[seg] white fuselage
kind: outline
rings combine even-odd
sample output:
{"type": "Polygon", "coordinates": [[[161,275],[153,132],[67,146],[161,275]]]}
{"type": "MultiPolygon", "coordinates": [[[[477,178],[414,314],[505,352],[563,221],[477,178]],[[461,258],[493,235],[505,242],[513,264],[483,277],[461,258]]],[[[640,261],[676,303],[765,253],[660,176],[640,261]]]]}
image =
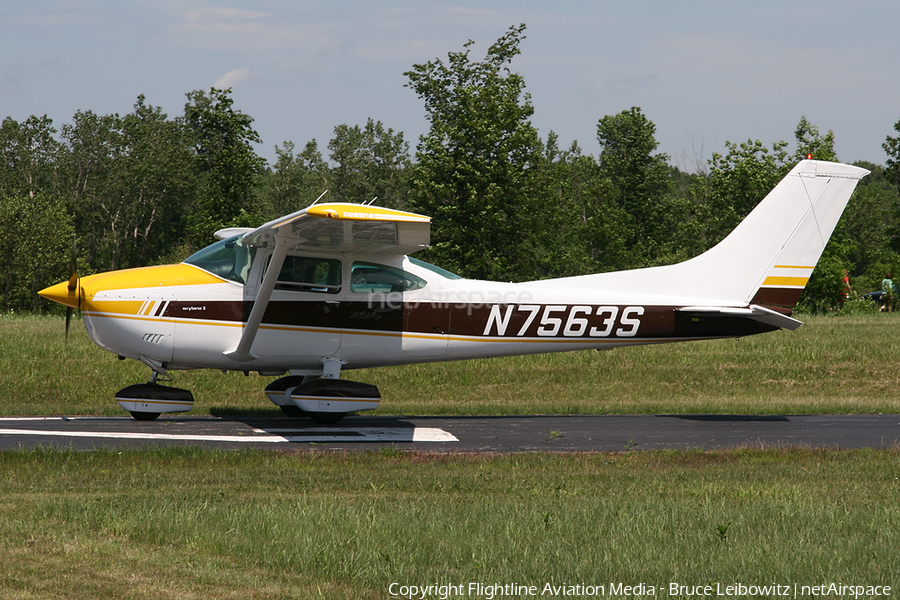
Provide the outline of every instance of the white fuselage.
{"type": "Polygon", "coordinates": [[[687,330],[676,326],[675,307],[689,304],[688,300],[641,293],[613,293],[530,284],[496,283],[446,277],[406,257],[327,257],[329,261],[340,261],[341,280],[329,287],[279,285],[274,291],[252,347],[253,361],[235,361],[225,355],[239,344],[268,256],[261,252],[254,260],[243,284],[217,276],[196,266],[185,264],[131,270],[84,278],[84,320],[92,341],[121,356],[152,361],[173,369],[205,368],[270,372],[320,373],[324,357],[334,357],[348,369],[412,363],[563,351],[740,335],[768,330],[687,330]],[[392,291],[385,286],[353,282],[359,263],[370,269],[380,265],[413,276],[416,290],[392,291]]]}

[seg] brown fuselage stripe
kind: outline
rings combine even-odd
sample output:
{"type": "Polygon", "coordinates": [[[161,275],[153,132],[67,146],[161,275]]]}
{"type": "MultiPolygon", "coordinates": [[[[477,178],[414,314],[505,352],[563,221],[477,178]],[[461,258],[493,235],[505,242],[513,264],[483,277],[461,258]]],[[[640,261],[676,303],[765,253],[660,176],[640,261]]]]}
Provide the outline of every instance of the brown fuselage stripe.
{"type": "MultiPolygon", "coordinates": [[[[270,301],[263,319],[263,326],[330,329],[492,338],[603,339],[641,339],[646,338],[743,336],[771,331],[777,328],[744,317],[681,311],[674,306],[532,305],[487,304],[473,305],[430,303],[375,303],[352,301],[270,301]]],[[[162,316],[167,319],[201,322],[246,322],[254,302],[228,301],[172,301],[167,304],[162,316]]]]}

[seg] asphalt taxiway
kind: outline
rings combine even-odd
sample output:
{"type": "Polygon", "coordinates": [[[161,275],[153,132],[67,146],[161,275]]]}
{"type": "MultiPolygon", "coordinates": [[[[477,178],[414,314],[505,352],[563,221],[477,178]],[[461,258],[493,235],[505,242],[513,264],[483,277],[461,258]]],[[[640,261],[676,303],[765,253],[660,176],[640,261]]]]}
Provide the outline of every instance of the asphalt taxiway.
{"type": "Polygon", "coordinates": [[[349,416],[336,426],[320,426],[309,420],[283,417],[199,416],[164,416],[154,422],[140,422],[127,417],[0,417],[0,449],[49,447],[81,450],[189,446],[228,449],[252,448],[360,451],[389,447],[434,452],[518,452],[541,451],[574,452],[667,449],[783,448],[788,447],[825,448],[900,447],[900,415],[684,415],[563,415],[511,416],[349,416]]]}

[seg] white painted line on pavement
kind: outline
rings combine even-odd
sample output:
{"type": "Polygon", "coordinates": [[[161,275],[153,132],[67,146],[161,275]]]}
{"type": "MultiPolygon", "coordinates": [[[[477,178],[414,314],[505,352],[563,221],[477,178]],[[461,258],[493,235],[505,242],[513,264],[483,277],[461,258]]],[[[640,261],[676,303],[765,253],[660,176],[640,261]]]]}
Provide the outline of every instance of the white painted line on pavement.
{"type": "Polygon", "coordinates": [[[56,431],[28,429],[0,429],[0,435],[26,435],[54,437],[175,441],[195,441],[251,443],[320,442],[356,441],[361,442],[458,442],[458,438],[443,430],[435,428],[406,427],[398,428],[316,428],[283,430],[294,435],[271,435],[275,430],[253,430],[267,435],[209,435],[121,432],[56,431]]]}

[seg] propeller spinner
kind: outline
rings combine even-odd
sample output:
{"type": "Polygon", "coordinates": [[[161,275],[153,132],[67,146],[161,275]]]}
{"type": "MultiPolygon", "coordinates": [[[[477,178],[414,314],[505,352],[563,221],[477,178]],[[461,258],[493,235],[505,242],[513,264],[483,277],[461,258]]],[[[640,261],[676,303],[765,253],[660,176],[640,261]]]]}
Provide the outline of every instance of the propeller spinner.
{"type": "Polygon", "coordinates": [[[72,315],[75,309],[80,309],[82,302],[82,293],[79,276],[77,270],[77,248],[74,240],[70,259],[68,280],[44,289],[38,292],[39,295],[47,299],[67,306],[66,312],[65,329],[67,339],[72,315]]]}

